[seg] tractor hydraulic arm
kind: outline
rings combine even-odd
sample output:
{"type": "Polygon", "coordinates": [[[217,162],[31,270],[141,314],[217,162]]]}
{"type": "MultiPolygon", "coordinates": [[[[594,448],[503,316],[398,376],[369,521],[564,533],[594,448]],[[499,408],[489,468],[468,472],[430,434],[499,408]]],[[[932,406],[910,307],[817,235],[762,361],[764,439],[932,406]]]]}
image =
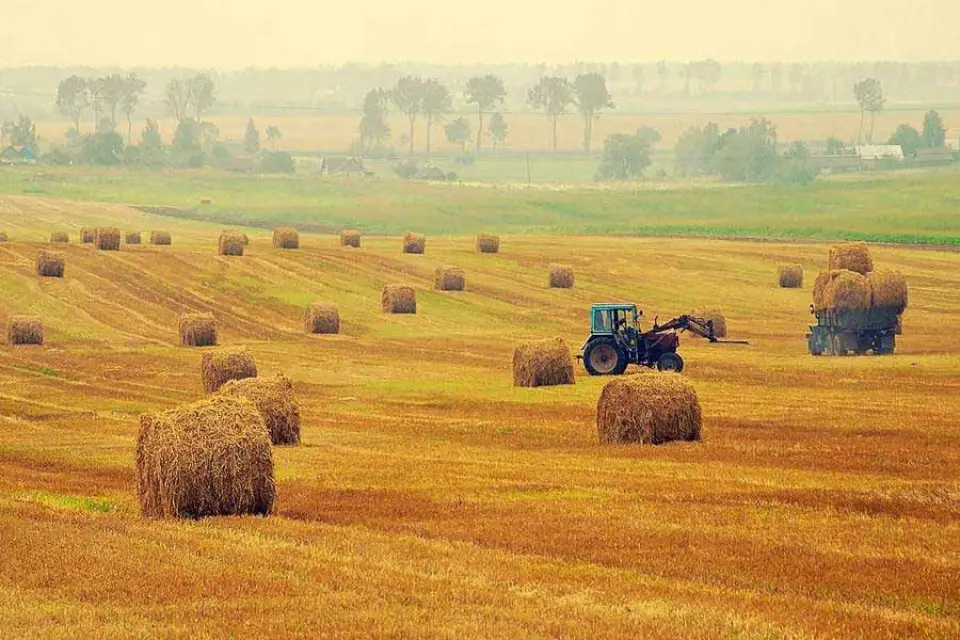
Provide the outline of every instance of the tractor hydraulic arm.
{"type": "Polygon", "coordinates": [[[707,339],[712,342],[718,341],[714,334],[712,321],[705,320],[687,315],[683,315],[661,324],[655,324],[649,333],[654,334],[672,331],[680,332],[685,330],[707,339]]]}

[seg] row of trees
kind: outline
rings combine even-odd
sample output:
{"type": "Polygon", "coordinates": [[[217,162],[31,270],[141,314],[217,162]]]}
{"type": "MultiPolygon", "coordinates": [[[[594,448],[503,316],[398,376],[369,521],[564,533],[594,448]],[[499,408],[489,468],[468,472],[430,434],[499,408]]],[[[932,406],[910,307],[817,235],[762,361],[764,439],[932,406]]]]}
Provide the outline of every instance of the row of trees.
{"type": "Polygon", "coordinates": [[[938,111],[932,110],[926,114],[920,131],[908,123],[900,124],[887,143],[894,145],[899,145],[902,149],[905,156],[914,156],[919,149],[937,149],[945,147],[946,137],[946,128],[938,111]]]}

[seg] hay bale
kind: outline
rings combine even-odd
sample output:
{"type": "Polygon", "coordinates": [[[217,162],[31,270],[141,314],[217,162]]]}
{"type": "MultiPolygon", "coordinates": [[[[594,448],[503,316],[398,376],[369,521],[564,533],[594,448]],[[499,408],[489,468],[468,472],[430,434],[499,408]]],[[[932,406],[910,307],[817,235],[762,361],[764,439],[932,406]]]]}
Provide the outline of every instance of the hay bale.
{"type": "Polygon", "coordinates": [[[381,296],[381,304],[383,312],[397,314],[416,314],[416,292],[414,288],[403,285],[388,285],[383,288],[381,296]]]}
{"type": "Polygon", "coordinates": [[[42,317],[34,316],[15,315],[11,317],[8,323],[7,338],[8,345],[42,345],[44,338],[44,329],[42,317]]]}
{"type": "Polygon", "coordinates": [[[50,236],[50,243],[69,243],[69,234],[65,232],[52,232],[50,236]]]}
{"type": "Polygon", "coordinates": [[[212,198],[208,197],[204,197],[200,199],[201,206],[202,205],[211,205],[213,202],[212,198]]]}
{"type": "Polygon", "coordinates": [[[715,337],[720,338],[727,336],[727,325],[725,317],[722,312],[716,309],[703,308],[694,310],[689,315],[713,323],[713,332],[715,337]]]}
{"type": "Polygon", "coordinates": [[[224,384],[229,381],[257,377],[257,368],[253,356],[244,349],[223,349],[215,351],[203,352],[201,366],[202,378],[205,391],[209,393],[216,392],[224,384]]]}
{"type": "Polygon", "coordinates": [[[218,333],[216,321],[212,313],[198,313],[196,314],[184,314],[179,317],[179,337],[181,346],[194,347],[215,346],[218,342],[218,333]]]}
{"type": "Polygon", "coordinates": [[[212,516],[249,514],[266,515],[272,511],[276,495],[273,459],[269,432],[263,418],[251,402],[241,398],[218,396],[159,413],[142,415],[136,450],[137,491],[142,513],[146,517],[169,518],[196,518],[212,516]]]}
{"type": "Polygon", "coordinates": [[[36,265],[37,274],[42,277],[51,277],[60,278],[64,277],[65,267],[65,256],[62,252],[57,252],[44,249],[40,249],[37,254],[36,265]]]}
{"type": "Polygon", "coordinates": [[[803,281],[803,269],[802,265],[796,264],[791,265],[781,265],[778,269],[778,280],[780,288],[801,288],[803,281]]]}
{"type": "Polygon", "coordinates": [[[846,269],[860,274],[865,275],[873,270],[873,265],[869,250],[865,242],[852,242],[835,245],[829,249],[829,270],[841,270],[846,269]]]}
{"type": "Polygon", "coordinates": [[[218,254],[224,256],[242,256],[244,253],[244,244],[242,235],[233,233],[222,233],[219,238],[218,245],[218,254]]]}
{"type": "Polygon", "coordinates": [[[480,253],[498,253],[500,242],[499,236],[486,234],[481,233],[477,235],[476,242],[476,250],[480,253]]]}
{"type": "Polygon", "coordinates": [[[96,236],[96,229],[84,227],[85,228],[81,228],[80,237],[81,244],[90,244],[94,243],[96,236]]]}
{"type": "Polygon", "coordinates": [[[513,370],[514,386],[525,387],[533,387],[575,384],[575,376],[573,362],[569,349],[564,341],[559,338],[534,341],[518,345],[515,349],[513,359],[513,370]]]}
{"type": "Polygon", "coordinates": [[[242,233],[241,235],[243,242],[244,247],[249,246],[250,242],[248,235],[246,233],[242,233]]]}
{"type": "Polygon", "coordinates": [[[167,231],[152,231],[150,237],[150,244],[153,245],[164,246],[173,244],[171,234],[167,231]]]}
{"type": "Polygon", "coordinates": [[[868,309],[871,305],[871,289],[867,278],[853,271],[843,269],[821,272],[814,284],[814,304],[815,310],[845,310],[868,309]]]}
{"type": "Polygon", "coordinates": [[[141,236],[141,232],[137,231],[132,232],[127,232],[125,235],[125,243],[128,245],[140,245],[142,240],[141,236]]]}
{"type": "Polygon", "coordinates": [[[600,442],[604,444],[623,444],[634,443],[655,445],[670,441],[697,441],[701,439],[702,416],[698,396],[689,382],[678,374],[668,373],[647,373],[612,380],[605,385],[597,404],[597,426],[600,442]]]}
{"type": "Polygon", "coordinates": [[[270,434],[271,441],[274,445],[299,444],[300,440],[301,423],[300,408],[294,396],[292,382],[283,375],[274,380],[259,378],[252,378],[227,382],[219,391],[219,395],[227,397],[244,398],[252,402],[263,418],[270,434]]]}
{"type": "Polygon", "coordinates": [[[339,312],[337,305],[331,303],[321,302],[309,303],[304,314],[304,329],[306,333],[313,334],[339,334],[340,323],[339,312]]]}
{"type": "Polygon", "coordinates": [[[573,268],[567,265],[555,264],[551,264],[549,268],[549,284],[550,288],[574,288],[575,276],[573,268]]]}
{"type": "Polygon", "coordinates": [[[360,248],[361,244],[361,235],[359,231],[355,230],[342,230],[340,233],[340,246],[347,247],[360,248]]]}
{"type": "Polygon", "coordinates": [[[435,289],[443,291],[463,291],[465,288],[465,273],[463,269],[459,267],[446,265],[448,266],[437,266],[435,273],[435,289]]]}
{"type": "Polygon", "coordinates": [[[96,229],[94,242],[95,246],[98,250],[118,251],[120,248],[122,234],[119,229],[112,227],[102,227],[96,229]]]}
{"type": "Polygon", "coordinates": [[[403,237],[402,241],[403,253],[412,254],[423,254],[425,251],[425,236],[421,234],[406,233],[403,237]]]}
{"type": "Polygon", "coordinates": [[[896,309],[898,314],[902,314],[908,303],[908,287],[905,279],[899,272],[891,271],[875,271],[867,275],[867,280],[870,287],[872,307],[896,309]]]}
{"type": "Polygon", "coordinates": [[[903,331],[903,318],[902,313],[897,315],[895,330],[895,335],[902,335],[903,331]]]}
{"type": "Polygon", "coordinates": [[[0,231],[0,243],[4,243],[8,242],[8,236],[6,232],[4,232],[0,231]]]}
{"type": "Polygon", "coordinates": [[[274,229],[272,239],[273,247],[280,249],[299,249],[299,233],[295,228],[289,227],[282,227],[274,229]]]}

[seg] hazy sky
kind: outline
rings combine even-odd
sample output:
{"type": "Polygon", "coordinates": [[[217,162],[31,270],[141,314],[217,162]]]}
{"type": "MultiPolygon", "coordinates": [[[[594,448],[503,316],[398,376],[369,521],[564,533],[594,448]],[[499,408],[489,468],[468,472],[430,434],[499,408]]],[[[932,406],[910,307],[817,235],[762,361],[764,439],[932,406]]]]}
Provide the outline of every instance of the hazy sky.
{"type": "Polygon", "coordinates": [[[348,61],[529,62],[690,60],[711,57],[723,60],[901,60],[960,59],[960,0],[583,0],[579,2],[548,0],[225,0],[0,0],[0,67],[33,64],[223,67],[311,66],[348,61]]]}

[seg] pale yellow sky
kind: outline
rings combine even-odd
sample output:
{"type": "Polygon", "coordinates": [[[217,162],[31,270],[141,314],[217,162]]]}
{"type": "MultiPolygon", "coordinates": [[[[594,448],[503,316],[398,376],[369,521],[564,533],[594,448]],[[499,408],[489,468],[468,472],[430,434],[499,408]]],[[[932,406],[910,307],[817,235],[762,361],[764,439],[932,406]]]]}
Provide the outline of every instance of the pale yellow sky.
{"type": "Polygon", "coordinates": [[[221,67],[311,66],[356,61],[494,62],[651,61],[664,59],[680,61],[710,57],[722,60],[960,60],[960,0],[601,0],[574,2],[559,0],[334,0],[0,0],[0,66],[17,66],[26,64],[221,67]]]}

